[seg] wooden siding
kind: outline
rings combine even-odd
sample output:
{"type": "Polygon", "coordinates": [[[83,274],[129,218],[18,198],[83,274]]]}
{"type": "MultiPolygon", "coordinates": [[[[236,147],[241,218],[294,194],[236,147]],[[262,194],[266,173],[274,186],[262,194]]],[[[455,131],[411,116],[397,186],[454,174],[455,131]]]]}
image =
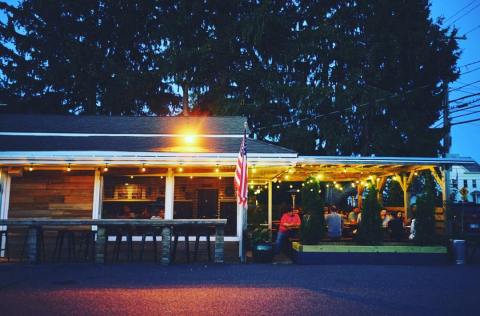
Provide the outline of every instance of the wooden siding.
{"type": "Polygon", "coordinates": [[[92,214],[94,171],[72,171],[67,173],[66,171],[35,171],[31,172],[25,172],[22,177],[12,177],[10,201],[9,218],[27,218],[31,217],[50,218],[91,218],[92,214]]]}

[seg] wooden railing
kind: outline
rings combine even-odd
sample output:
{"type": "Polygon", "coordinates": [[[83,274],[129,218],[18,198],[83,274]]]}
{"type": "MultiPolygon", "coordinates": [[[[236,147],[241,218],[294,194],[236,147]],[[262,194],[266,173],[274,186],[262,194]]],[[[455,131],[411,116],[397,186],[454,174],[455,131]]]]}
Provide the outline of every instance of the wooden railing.
{"type": "Polygon", "coordinates": [[[95,263],[105,263],[105,245],[107,241],[106,228],[110,226],[149,226],[162,229],[162,249],[161,264],[168,265],[171,261],[171,249],[170,245],[172,236],[172,228],[180,226],[185,226],[204,227],[215,226],[215,263],[224,263],[224,228],[228,219],[174,219],[170,220],[156,219],[61,219],[25,218],[23,219],[17,218],[13,219],[0,220],[0,226],[28,226],[27,245],[27,256],[28,262],[33,263],[39,262],[39,246],[38,238],[40,229],[44,226],[82,226],[89,225],[98,227],[97,235],[97,239],[95,243],[95,263]]]}

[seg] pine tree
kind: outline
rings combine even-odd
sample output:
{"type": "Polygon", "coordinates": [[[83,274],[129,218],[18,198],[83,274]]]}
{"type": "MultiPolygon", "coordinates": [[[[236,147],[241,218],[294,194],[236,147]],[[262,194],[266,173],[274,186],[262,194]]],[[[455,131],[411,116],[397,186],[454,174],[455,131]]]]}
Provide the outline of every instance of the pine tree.
{"type": "Polygon", "coordinates": [[[377,199],[377,191],[372,184],[368,189],[367,196],[365,200],[363,205],[363,209],[361,213],[361,220],[359,224],[358,231],[358,239],[359,243],[364,244],[378,244],[382,241],[383,237],[382,222],[380,216],[381,205],[379,203],[377,199]]]}
{"type": "Polygon", "coordinates": [[[325,230],[324,213],[323,206],[324,208],[324,202],[321,195],[321,187],[319,182],[313,177],[309,177],[302,188],[302,204],[304,215],[302,221],[300,230],[301,234],[301,240],[303,244],[316,244],[324,235],[325,230]]]}

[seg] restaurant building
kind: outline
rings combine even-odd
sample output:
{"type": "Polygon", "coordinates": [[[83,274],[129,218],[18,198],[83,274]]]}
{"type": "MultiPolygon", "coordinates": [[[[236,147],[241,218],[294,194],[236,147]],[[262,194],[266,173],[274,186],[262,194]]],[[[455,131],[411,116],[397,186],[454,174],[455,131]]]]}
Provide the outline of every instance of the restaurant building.
{"type": "MultiPolygon", "coordinates": [[[[242,117],[115,117],[95,116],[4,115],[0,115],[0,151],[1,219],[24,218],[147,218],[159,216],[165,219],[208,218],[226,218],[225,240],[239,242],[242,238],[242,211],[237,206],[233,184],[233,179],[238,153],[246,122],[242,117]]],[[[404,212],[408,211],[410,183],[420,170],[431,170],[443,193],[443,201],[447,201],[450,165],[475,165],[471,158],[373,157],[352,157],[302,156],[292,150],[255,139],[247,139],[249,183],[252,187],[261,186],[268,194],[268,226],[272,226],[272,192],[279,182],[303,181],[311,175],[324,182],[347,183],[357,188],[359,204],[366,181],[371,181],[381,190],[388,178],[398,181],[404,193],[404,212]]]]}

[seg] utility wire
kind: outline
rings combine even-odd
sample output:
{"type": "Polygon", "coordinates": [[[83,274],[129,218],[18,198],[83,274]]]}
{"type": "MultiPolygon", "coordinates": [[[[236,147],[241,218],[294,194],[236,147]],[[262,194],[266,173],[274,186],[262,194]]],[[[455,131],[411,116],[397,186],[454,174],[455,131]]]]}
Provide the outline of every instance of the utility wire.
{"type": "Polygon", "coordinates": [[[460,73],[460,75],[466,75],[466,74],[480,70],[480,67],[478,67],[476,68],[466,72],[460,73]]]}
{"type": "Polygon", "coordinates": [[[469,14],[477,8],[480,7],[480,3],[478,4],[462,15],[454,20],[454,21],[450,23],[448,27],[449,27],[455,23],[460,20],[464,17],[469,14]]]}
{"type": "Polygon", "coordinates": [[[477,118],[475,119],[464,121],[452,123],[450,124],[451,126],[465,124],[473,122],[480,121],[480,118],[477,118]]]}
{"type": "Polygon", "coordinates": [[[472,115],[478,113],[480,113],[480,110],[475,111],[471,112],[458,115],[450,117],[450,119],[455,119],[461,117],[472,115]]]}
{"type": "Polygon", "coordinates": [[[477,26],[471,29],[465,33],[464,34],[463,36],[465,36],[474,31],[475,31],[475,30],[480,28],[480,25],[477,25],[477,26]]]}
{"type": "Polygon", "coordinates": [[[449,90],[449,92],[455,91],[461,89],[475,84],[479,82],[480,82],[480,80],[478,80],[473,82],[472,82],[459,87],[455,87],[455,88],[449,90]]]}
{"type": "MultiPolygon", "coordinates": [[[[455,110],[449,112],[451,113],[455,113],[464,111],[472,109],[480,106],[480,105],[473,105],[471,106],[459,108],[458,107],[454,108],[455,110]]],[[[480,101],[480,99],[477,99],[472,102],[465,104],[467,105],[472,104],[472,103],[480,101]]]]}
{"type": "Polygon", "coordinates": [[[446,22],[453,18],[463,11],[463,10],[467,8],[477,0],[474,0],[472,1],[460,9],[458,10],[452,15],[443,22],[446,22]]]}
{"type": "Polygon", "coordinates": [[[461,100],[475,96],[480,95],[480,93],[475,93],[473,94],[472,94],[465,96],[452,100],[449,101],[449,103],[455,102],[461,100]]]}
{"type": "Polygon", "coordinates": [[[466,67],[471,66],[469,65],[473,65],[479,63],[480,63],[480,60],[476,60],[478,61],[474,61],[464,65],[459,66],[459,68],[466,67]]]}

